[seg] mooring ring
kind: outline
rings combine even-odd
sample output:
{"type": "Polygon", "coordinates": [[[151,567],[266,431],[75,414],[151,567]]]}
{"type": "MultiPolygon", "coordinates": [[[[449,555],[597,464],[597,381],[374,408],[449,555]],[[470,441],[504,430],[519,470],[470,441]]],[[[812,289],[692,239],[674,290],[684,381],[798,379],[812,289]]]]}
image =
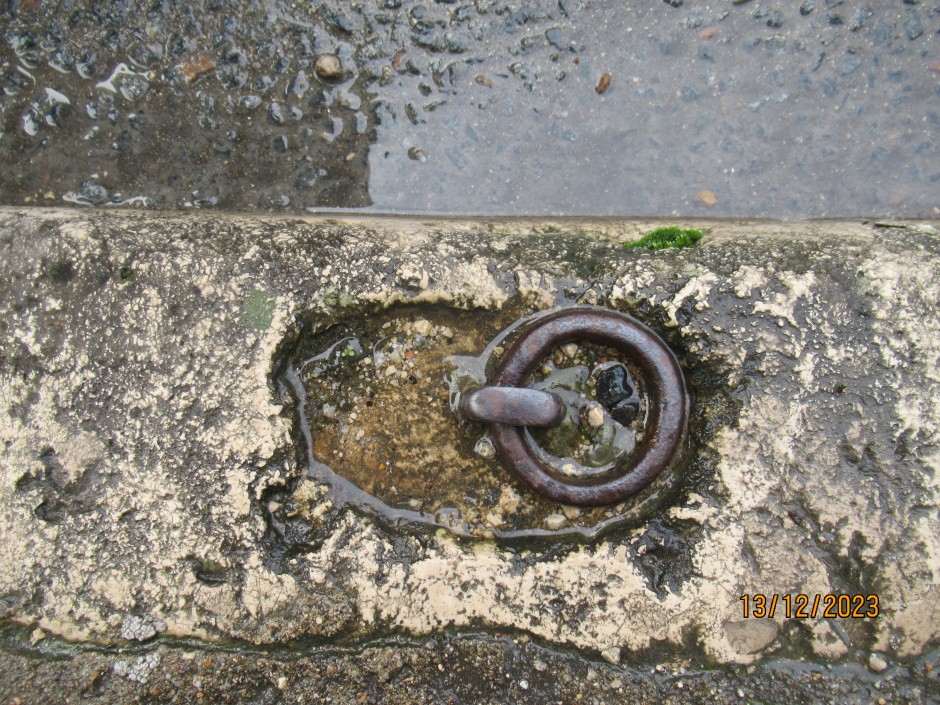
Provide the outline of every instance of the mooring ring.
{"type": "Polygon", "coordinates": [[[564,504],[586,506],[602,506],[620,502],[642,490],[679,457],[686,441],[688,413],[690,402],[681,368],[675,355],[655,331],[630,316],[613,310],[593,308],[571,308],[546,316],[520,335],[505,354],[492,378],[491,388],[517,388],[524,384],[539,362],[558,346],[582,340],[617,348],[643,373],[648,401],[648,418],[643,437],[628,460],[619,465],[611,478],[573,478],[562,475],[535,456],[523,430],[524,425],[490,422],[492,442],[503,465],[514,470],[528,487],[545,497],[564,504]]]}

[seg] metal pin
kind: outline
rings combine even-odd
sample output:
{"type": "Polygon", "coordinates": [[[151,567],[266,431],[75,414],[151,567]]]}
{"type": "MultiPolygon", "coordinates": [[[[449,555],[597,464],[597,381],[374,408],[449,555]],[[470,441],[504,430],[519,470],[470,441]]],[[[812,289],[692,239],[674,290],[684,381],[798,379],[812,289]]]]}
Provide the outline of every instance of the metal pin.
{"type": "Polygon", "coordinates": [[[527,388],[491,386],[478,389],[466,395],[461,402],[461,409],[467,418],[486,423],[494,423],[512,426],[547,427],[558,425],[566,414],[565,406],[560,397],[553,393],[527,388]]]}

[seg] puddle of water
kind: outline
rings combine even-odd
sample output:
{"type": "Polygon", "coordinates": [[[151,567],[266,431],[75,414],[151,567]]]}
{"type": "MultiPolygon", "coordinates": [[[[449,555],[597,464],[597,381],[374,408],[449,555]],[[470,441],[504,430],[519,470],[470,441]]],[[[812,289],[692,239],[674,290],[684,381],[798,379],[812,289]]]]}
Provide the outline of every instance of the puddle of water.
{"type": "MultiPolygon", "coordinates": [[[[636,498],[612,507],[588,509],[558,505],[535,494],[497,462],[485,425],[464,421],[456,411],[461,393],[482,385],[521,325],[545,313],[512,320],[524,312],[515,309],[498,313],[422,309],[397,310],[349,321],[302,341],[284,378],[299,401],[300,423],[309,456],[310,476],[295,488],[292,499],[296,512],[316,522],[338,505],[349,504],[392,521],[445,527],[461,535],[504,538],[561,534],[589,536],[648,512],[679,474],[671,471],[636,498]]],[[[622,426],[597,402],[586,407],[582,394],[593,400],[598,376],[613,367],[612,350],[583,343],[556,349],[533,375],[531,384],[563,395],[569,403],[567,424],[553,432],[540,431],[529,437],[544,459],[571,475],[605,474],[615,461],[630,454],[645,424],[645,399],[634,422],[622,426]]],[[[637,396],[643,399],[642,384],[635,382],[637,396]]],[[[633,368],[632,379],[641,379],[633,368]]]]}

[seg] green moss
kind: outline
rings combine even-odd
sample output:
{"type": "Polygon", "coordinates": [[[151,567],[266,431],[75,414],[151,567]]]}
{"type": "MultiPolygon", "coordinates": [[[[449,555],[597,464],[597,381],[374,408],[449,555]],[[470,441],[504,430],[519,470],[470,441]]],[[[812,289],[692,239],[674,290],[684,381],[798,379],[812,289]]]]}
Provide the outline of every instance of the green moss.
{"type": "Polygon", "coordinates": [[[640,247],[655,250],[687,247],[692,245],[703,237],[702,231],[690,228],[682,228],[674,226],[668,226],[655,229],[638,240],[630,243],[625,243],[624,247],[631,248],[640,247]]]}

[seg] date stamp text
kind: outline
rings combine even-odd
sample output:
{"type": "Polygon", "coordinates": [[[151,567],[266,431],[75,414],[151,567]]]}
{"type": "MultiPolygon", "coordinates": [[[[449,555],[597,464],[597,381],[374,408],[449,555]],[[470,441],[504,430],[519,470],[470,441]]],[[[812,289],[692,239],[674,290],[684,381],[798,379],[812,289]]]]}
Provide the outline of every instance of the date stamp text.
{"type": "Polygon", "coordinates": [[[879,596],[874,594],[862,595],[837,594],[816,595],[794,594],[759,594],[743,595],[739,598],[742,603],[744,618],[773,618],[778,615],[786,619],[807,619],[826,618],[859,619],[876,618],[880,615],[879,596]]]}

